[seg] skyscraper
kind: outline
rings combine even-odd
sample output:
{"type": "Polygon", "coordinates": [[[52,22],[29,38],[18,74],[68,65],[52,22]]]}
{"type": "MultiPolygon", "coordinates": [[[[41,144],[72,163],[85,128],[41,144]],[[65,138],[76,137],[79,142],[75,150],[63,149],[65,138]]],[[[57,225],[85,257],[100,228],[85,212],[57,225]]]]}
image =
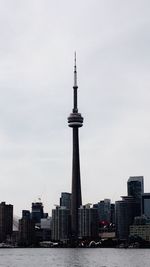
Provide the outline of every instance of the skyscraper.
{"type": "Polygon", "coordinates": [[[70,210],[71,206],[71,194],[67,192],[63,192],[61,193],[60,202],[60,206],[63,206],[70,210]]]}
{"type": "Polygon", "coordinates": [[[73,150],[72,171],[72,187],[71,208],[71,229],[72,237],[77,240],[78,236],[78,210],[79,208],[82,204],[81,187],[80,174],[80,170],[79,149],[79,131],[79,127],[82,127],[83,123],[83,118],[80,113],[78,113],[77,92],[78,87],[77,84],[77,79],[76,58],[76,54],[75,54],[74,75],[73,96],[73,108],[72,112],[68,118],[68,123],[69,127],[72,127],[73,131],[73,150]]]}
{"type": "Polygon", "coordinates": [[[43,206],[42,202],[33,202],[32,204],[32,208],[31,217],[34,221],[36,223],[40,223],[41,218],[45,217],[44,216],[43,206]]]}
{"type": "Polygon", "coordinates": [[[143,176],[133,176],[129,177],[129,178],[127,182],[127,186],[128,196],[133,196],[135,198],[141,199],[142,195],[144,192],[144,180],[143,176]]]}
{"type": "Polygon", "coordinates": [[[141,213],[141,207],[142,195],[144,192],[144,180],[143,176],[133,176],[129,177],[129,178],[127,182],[127,186],[128,196],[130,196],[134,197],[137,203],[138,203],[137,208],[139,210],[138,214],[140,217],[141,213]]]}
{"type": "Polygon", "coordinates": [[[116,221],[116,234],[119,239],[127,239],[129,235],[129,228],[131,224],[132,226],[134,219],[134,217],[139,216],[139,207],[138,203],[134,197],[132,196],[122,196],[122,200],[118,201],[117,200],[115,204],[116,208],[116,215],[115,213],[116,221]]]}
{"type": "Polygon", "coordinates": [[[5,242],[7,238],[10,238],[12,234],[13,226],[13,205],[8,204],[8,206],[5,202],[1,202],[0,205],[0,242],[5,242]]]}
{"type": "Polygon", "coordinates": [[[19,221],[19,245],[22,246],[29,246],[34,244],[35,242],[35,223],[32,218],[31,220],[31,215],[29,210],[23,210],[22,213],[22,217],[19,221]]]}
{"type": "Polygon", "coordinates": [[[141,203],[142,195],[144,191],[144,181],[143,176],[130,176],[127,182],[127,190],[128,196],[122,196],[122,200],[120,201],[116,201],[115,206],[115,211],[116,229],[116,233],[118,238],[121,239],[127,239],[129,234],[129,226],[133,224],[134,218],[141,215],[141,203]]]}
{"type": "Polygon", "coordinates": [[[79,211],[79,238],[94,238],[92,239],[98,238],[98,209],[96,208],[91,208],[89,204],[82,206],[80,206],[79,211]]]}
{"type": "Polygon", "coordinates": [[[105,221],[110,222],[111,220],[110,221],[111,217],[111,203],[110,199],[106,199],[102,200],[93,206],[94,207],[98,209],[98,213],[99,221],[105,221]]]}
{"type": "Polygon", "coordinates": [[[68,242],[68,241],[70,234],[70,210],[63,206],[57,206],[56,208],[52,210],[52,240],[57,241],[62,241],[64,243],[68,242]]]}

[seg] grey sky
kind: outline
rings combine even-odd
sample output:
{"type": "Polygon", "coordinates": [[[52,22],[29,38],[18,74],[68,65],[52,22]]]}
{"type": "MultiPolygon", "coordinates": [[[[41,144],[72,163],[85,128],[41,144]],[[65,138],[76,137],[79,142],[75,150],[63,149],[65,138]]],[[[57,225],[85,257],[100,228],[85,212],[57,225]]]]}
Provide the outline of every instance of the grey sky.
{"type": "Polygon", "coordinates": [[[84,126],[80,131],[80,153],[83,202],[95,203],[104,198],[110,198],[113,202],[126,193],[126,181],[130,175],[144,175],[145,181],[145,191],[150,191],[150,166],[149,162],[150,152],[150,37],[150,2],[145,0],[128,0],[124,1],[116,0],[55,0],[34,0],[0,0],[0,155],[0,201],[4,201],[14,204],[16,214],[20,215],[22,209],[30,209],[31,203],[40,196],[46,209],[49,213],[54,204],[58,203],[61,191],[70,191],[71,185],[72,142],[72,134],[67,125],[67,118],[72,108],[73,60],[74,51],[77,51],[78,82],[79,88],[79,110],[85,118],[84,126]]]}

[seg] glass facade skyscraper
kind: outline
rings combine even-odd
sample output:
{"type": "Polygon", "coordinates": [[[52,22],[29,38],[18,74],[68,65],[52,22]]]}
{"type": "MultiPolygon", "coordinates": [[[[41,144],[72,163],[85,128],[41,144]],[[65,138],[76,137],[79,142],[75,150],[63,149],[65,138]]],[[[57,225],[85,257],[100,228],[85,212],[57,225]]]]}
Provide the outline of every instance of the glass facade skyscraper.
{"type": "Polygon", "coordinates": [[[143,176],[133,176],[129,177],[129,178],[127,182],[127,188],[128,196],[133,196],[135,198],[140,198],[141,200],[141,197],[144,192],[144,180],[143,176]]]}

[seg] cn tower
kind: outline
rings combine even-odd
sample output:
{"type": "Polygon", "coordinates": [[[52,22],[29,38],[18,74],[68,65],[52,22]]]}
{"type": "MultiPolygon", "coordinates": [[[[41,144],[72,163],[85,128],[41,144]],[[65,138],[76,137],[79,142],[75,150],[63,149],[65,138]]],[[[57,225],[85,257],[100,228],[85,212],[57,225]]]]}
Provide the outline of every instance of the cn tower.
{"type": "Polygon", "coordinates": [[[77,240],[78,238],[78,209],[82,203],[81,187],[80,174],[80,168],[79,147],[79,127],[82,127],[83,123],[83,118],[79,112],[78,111],[78,101],[77,93],[78,89],[77,82],[77,76],[76,57],[76,53],[75,53],[74,74],[73,96],[73,107],[72,112],[68,118],[68,126],[72,128],[73,136],[73,148],[72,169],[72,187],[71,208],[71,234],[73,239],[77,240]]]}

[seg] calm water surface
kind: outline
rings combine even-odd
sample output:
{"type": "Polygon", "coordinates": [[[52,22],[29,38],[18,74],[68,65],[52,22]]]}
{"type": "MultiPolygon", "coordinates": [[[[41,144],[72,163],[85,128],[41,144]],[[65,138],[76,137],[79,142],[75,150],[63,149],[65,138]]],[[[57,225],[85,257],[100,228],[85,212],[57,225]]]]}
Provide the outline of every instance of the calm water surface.
{"type": "Polygon", "coordinates": [[[103,248],[97,249],[51,249],[0,249],[0,266],[7,267],[50,267],[54,266],[59,267],[150,267],[150,249],[101,249],[103,248]]]}

